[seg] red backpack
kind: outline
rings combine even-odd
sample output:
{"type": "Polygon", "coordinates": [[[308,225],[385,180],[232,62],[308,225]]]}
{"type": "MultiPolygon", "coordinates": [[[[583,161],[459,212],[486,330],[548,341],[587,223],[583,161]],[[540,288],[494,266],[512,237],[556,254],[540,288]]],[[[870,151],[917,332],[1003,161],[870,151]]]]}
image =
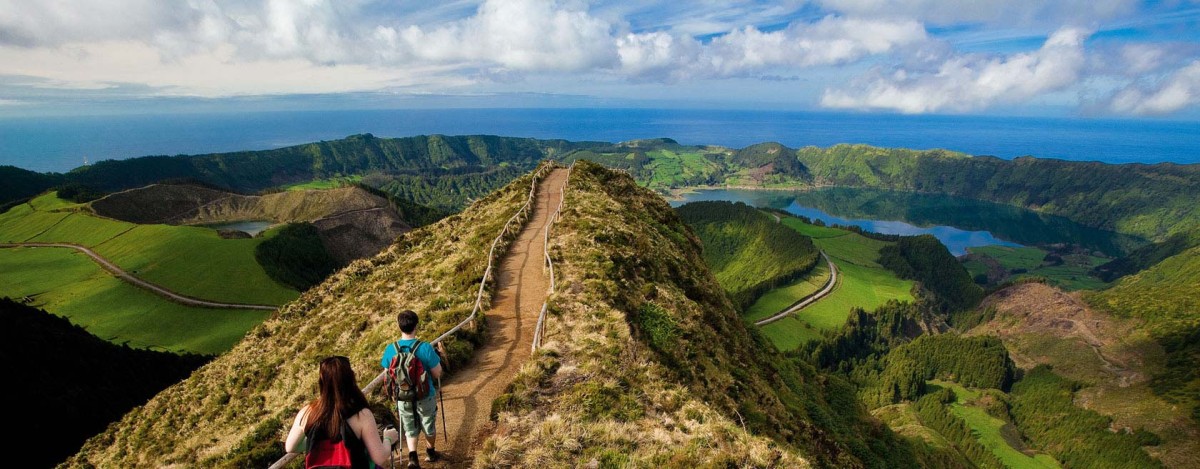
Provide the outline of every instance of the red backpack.
{"type": "Polygon", "coordinates": [[[410,346],[401,346],[398,341],[394,343],[396,354],[391,361],[387,369],[388,381],[387,391],[391,400],[398,401],[414,402],[424,399],[429,395],[430,387],[427,372],[423,364],[416,356],[416,352],[422,343],[418,340],[410,346]]]}
{"type": "Polygon", "coordinates": [[[351,450],[347,447],[347,426],[344,421],[340,429],[339,441],[335,442],[330,438],[315,440],[317,426],[310,430],[310,434],[306,435],[310,446],[305,457],[305,469],[348,469],[352,468],[351,450]]]}

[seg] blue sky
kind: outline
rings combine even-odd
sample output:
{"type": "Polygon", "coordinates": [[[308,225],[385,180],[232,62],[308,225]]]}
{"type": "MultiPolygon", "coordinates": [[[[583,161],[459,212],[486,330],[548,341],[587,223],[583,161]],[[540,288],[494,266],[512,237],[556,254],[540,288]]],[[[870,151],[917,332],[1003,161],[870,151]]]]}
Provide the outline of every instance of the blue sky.
{"type": "Polygon", "coordinates": [[[437,2],[406,0],[189,0],[185,1],[135,0],[0,0],[0,116],[153,112],[434,107],[631,107],[788,109],[917,114],[1036,115],[1200,119],[1200,1],[1065,0],[905,0],[715,1],[453,0],[437,2]]]}

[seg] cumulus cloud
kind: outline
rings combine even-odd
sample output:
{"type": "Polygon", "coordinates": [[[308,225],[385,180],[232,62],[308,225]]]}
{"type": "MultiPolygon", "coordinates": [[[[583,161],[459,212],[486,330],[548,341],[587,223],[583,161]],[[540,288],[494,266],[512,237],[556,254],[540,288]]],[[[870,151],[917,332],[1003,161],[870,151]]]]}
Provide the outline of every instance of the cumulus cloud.
{"type": "Polygon", "coordinates": [[[626,35],[617,42],[622,70],[635,77],[666,78],[671,81],[680,79],[742,76],[768,69],[782,68],[793,69],[824,65],[835,65],[856,61],[868,56],[886,53],[928,41],[924,26],[914,21],[867,20],[829,16],[813,23],[796,22],[779,31],[765,32],[751,26],[738,29],[703,44],[688,36],[675,36],[661,32],[626,35]]]}
{"type": "Polygon", "coordinates": [[[902,68],[889,73],[875,73],[846,88],[828,88],[821,97],[821,105],[831,108],[884,109],[908,113],[924,113],[947,110],[960,112],[981,109],[998,102],[1020,102],[1041,94],[1063,89],[1078,82],[1086,63],[1083,44],[1088,35],[1085,31],[1073,28],[1063,28],[1050,35],[1041,48],[1035,51],[1000,57],[981,55],[963,55],[953,56],[943,62],[932,72],[911,72],[902,68]]]}
{"type": "Polygon", "coordinates": [[[1143,87],[1133,83],[1115,93],[1109,102],[1109,109],[1115,113],[1142,115],[1159,115],[1172,113],[1200,103],[1200,60],[1196,60],[1172,73],[1155,86],[1143,87]]]}
{"type": "Polygon", "coordinates": [[[591,16],[582,5],[540,0],[492,0],[484,3],[474,17],[435,28],[423,28],[415,25],[400,29],[385,27],[378,28],[374,36],[383,40],[383,48],[402,54],[406,51],[414,57],[431,61],[489,63],[520,70],[542,70],[567,71],[609,66],[615,63],[617,55],[608,23],[591,16]]]}
{"type": "MultiPolygon", "coordinates": [[[[815,21],[795,21],[780,30],[764,31],[751,24],[730,29],[704,40],[677,30],[636,30],[619,19],[591,13],[586,2],[575,0],[484,0],[463,17],[418,23],[406,22],[401,15],[375,17],[367,12],[383,6],[364,0],[265,0],[261,1],[193,0],[182,3],[136,0],[89,2],[0,0],[0,56],[20,65],[9,71],[65,83],[75,81],[97,87],[116,79],[207,95],[256,93],[277,76],[259,74],[274,65],[313,78],[282,87],[280,92],[386,86],[466,82],[501,77],[501,82],[532,74],[576,73],[597,77],[670,82],[694,79],[752,76],[757,73],[772,76],[811,66],[843,64],[928,41],[923,24],[913,20],[861,19],[831,15],[815,21]],[[220,80],[199,83],[188,76],[211,76],[210,62],[221,71],[220,80]],[[440,70],[441,76],[414,77],[416,71],[440,70]]],[[[741,9],[723,10],[711,4],[680,22],[693,30],[700,21],[728,27],[741,9]]],[[[786,7],[747,7],[750,17],[782,17],[786,7]]],[[[470,5],[456,3],[438,11],[458,11],[470,5]]]]}
{"type": "Polygon", "coordinates": [[[899,17],[918,18],[934,24],[951,24],[964,22],[1000,25],[1005,27],[1039,25],[1061,25],[1066,24],[1085,25],[1098,20],[1121,17],[1135,10],[1139,2],[1135,0],[1008,0],[1004,1],[986,0],[817,0],[825,8],[847,14],[869,17],[899,17]]]}

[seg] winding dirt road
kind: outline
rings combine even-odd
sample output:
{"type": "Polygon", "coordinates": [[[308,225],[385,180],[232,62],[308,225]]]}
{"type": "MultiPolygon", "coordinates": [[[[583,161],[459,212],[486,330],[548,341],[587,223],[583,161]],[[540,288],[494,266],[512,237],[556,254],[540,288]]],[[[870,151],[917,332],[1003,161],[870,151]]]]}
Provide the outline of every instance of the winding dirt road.
{"type": "Polygon", "coordinates": [[[490,419],[491,402],[502,394],[520,367],[531,356],[531,346],[540,309],[548,293],[549,279],[544,267],[544,231],[561,202],[561,195],[567,180],[567,169],[559,168],[551,171],[538,187],[531,216],[500,263],[500,270],[496,278],[497,290],[491,308],[484,316],[488,333],[486,342],[477,349],[471,363],[455,364],[456,372],[443,383],[445,406],[443,410],[448,428],[448,445],[439,434],[438,446],[447,456],[445,463],[423,464],[422,467],[468,467],[481,435],[486,435],[493,425],[490,419]]]}
{"type": "Polygon", "coordinates": [[[762,326],[782,319],[788,315],[803,309],[830,294],[836,286],[838,275],[838,270],[836,265],[823,250],[821,254],[828,264],[831,274],[829,279],[825,286],[817,292],[801,300],[782,311],[774,315],[755,322],[755,325],[762,326]]]}
{"type": "Polygon", "coordinates": [[[79,245],[67,243],[0,243],[0,248],[36,248],[41,247],[74,249],[85,254],[107,271],[124,281],[157,294],[171,301],[188,306],[222,309],[248,309],[274,311],[276,306],[214,302],[179,294],[160,286],[146,281],[130,274],[89,248],[79,245]]]}

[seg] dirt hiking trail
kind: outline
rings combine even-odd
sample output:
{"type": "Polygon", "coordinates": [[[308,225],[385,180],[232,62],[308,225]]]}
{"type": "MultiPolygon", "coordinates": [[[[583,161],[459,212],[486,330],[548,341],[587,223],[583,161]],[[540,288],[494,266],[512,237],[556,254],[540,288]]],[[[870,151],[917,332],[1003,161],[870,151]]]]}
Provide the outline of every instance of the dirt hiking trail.
{"type": "MultiPolygon", "coordinates": [[[[448,442],[439,434],[437,448],[445,455],[445,462],[422,463],[422,467],[465,467],[469,465],[480,436],[491,430],[492,424],[489,417],[492,401],[502,394],[522,364],[529,358],[538,315],[548,293],[549,281],[544,265],[544,229],[558,208],[567,179],[568,169],[558,168],[551,171],[538,187],[530,218],[501,261],[496,279],[497,289],[491,307],[485,314],[487,337],[469,363],[453,364],[454,374],[443,381],[444,399],[448,442]]],[[[443,432],[439,415],[439,433],[443,432]]]]}

